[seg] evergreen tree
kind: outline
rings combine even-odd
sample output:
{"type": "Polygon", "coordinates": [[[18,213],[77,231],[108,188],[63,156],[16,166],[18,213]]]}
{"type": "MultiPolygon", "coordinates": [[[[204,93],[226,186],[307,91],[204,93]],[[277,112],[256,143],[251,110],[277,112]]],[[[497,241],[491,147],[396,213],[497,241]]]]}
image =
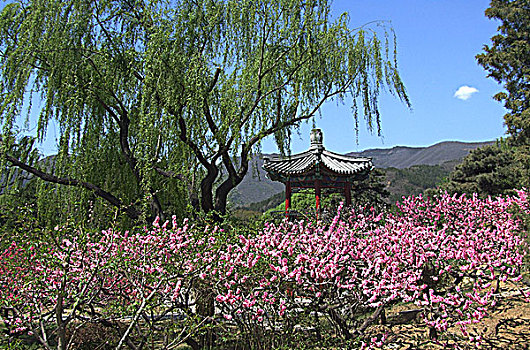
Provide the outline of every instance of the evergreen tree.
{"type": "Polygon", "coordinates": [[[490,6],[485,13],[488,18],[498,20],[502,22],[498,29],[498,34],[491,38],[492,44],[484,46],[484,52],[477,56],[478,63],[488,72],[488,76],[501,83],[506,91],[500,92],[493,97],[497,100],[503,102],[508,112],[504,117],[508,132],[512,137],[512,141],[517,145],[521,144],[526,145],[530,144],[530,0],[492,0],[490,6]]]}
{"type": "Polygon", "coordinates": [[[367,179],[363,181],[357,181],[352,187],[352,205],[357,206],[368,205],[376,207],[386,207],[390,193],[387,188],[386,175],[384,170],[376,168],[374,168],[367,179]]]}
{"type": "Polygon", "coordinates": [[[520,178],[517,175],[517,169],[515,168],[514,153],[511,147],[503,146],[500,144],[486,146],[472,150],[462,163],[456,166],[455,170],[451,173],[447,182],[441,187],[451,193],[467,194],[476,193],[482,196],[506,194],[518,186],[520,178]]]}
{"type": "Polygon", "coordinates": [[[501,24],[498,29],[498,34],[492,37],[492,44],[484,46],[484,52],[477,55],[478,63],[488,71],[488,75],[503,85],[505,91],[500,92],[493,97],[497,100],[502,101],[508,112],[504,117],[507,132],[510,136],[508,140],[509,144],[514,146],[514,160],[517,164],[520,186],[530,186],[530,0],[492,0],[490,6],[486,11],[486,16],[491,19],[499,20],[501,24]]]}

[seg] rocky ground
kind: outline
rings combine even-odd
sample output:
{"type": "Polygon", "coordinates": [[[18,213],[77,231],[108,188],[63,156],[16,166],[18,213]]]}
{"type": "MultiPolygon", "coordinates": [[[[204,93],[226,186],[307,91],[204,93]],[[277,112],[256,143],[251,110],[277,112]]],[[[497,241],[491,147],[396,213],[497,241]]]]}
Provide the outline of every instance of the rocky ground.
{"type": "MultiPolygon", "coordinates": [[[[530,349],[530,302],[523,297],[520,291],[522,289],[528,294],[530,288],[522,285],[504,285],[497,299],[497,306],[491,310],[489,316],[477,325],[468,326],[469,334],[475,337],[479,335],[482,340],[479,349],[530,349]]],[[[465,349],[477,348],[474,344],[466,341],[458,327],[451,328],[439,343],[429,341],[427,328],[420,322],[413,321],[404,324],[390,325],[380,325],[372,327],[370,333],[375,336],[386,333],[388,334],[388,340],[384,348],[389,349],[409,350],[416,349],[444,349],[448,348],[465,349]]],[[[398,317],[406,317],[407,312],[401,306],[388,315],[389,320],[398,317]]]]}

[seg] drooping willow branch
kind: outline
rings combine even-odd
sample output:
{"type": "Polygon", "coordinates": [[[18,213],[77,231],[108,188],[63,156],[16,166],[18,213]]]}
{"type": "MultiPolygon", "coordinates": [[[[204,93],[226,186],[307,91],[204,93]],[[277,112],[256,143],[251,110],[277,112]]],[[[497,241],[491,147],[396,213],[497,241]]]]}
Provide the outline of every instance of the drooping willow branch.
{"type": "Polygon", "coordinates": [[[91,191],[96,195],[105,200],[109,203],[123,211],[132,219],[138,219],[140,216],[140,212],[132,206],[124,206],[121,200],[98,186],[92,183],[68,177],[60,177],[44,172],[21,161],[11,156],[6,155],[6,160],[13,165],[34,175],[45,181],[62,185],[81,187],[91,191]]]}

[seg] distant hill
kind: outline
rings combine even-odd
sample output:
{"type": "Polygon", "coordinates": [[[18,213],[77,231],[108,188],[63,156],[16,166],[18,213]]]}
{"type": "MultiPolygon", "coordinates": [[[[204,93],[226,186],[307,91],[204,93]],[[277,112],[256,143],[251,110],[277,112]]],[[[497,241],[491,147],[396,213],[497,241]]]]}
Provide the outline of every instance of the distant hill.
{"type": "Polygon", "coordinates": [[[460,163],[460,159],[434,165],[415,165],[411,167],[399,169],[394,167],[382,169],[385,174],[386,188],[390,194],[388,198],[388,203],[395,203],[404,196],[417,195],[430,188],[435,188],[438,184],[442,182],[444,178],[448,177],[456,165],[460,163]]]}
{"type": "Polygon", "coordinates": [[[387,168],[391,167],[401,169],[410,167],[416,165],[440,165],[446,162],[461,159],[467,155],[472,150],[479,147],[495,143],[494,141],[488,142],[481,142],[467,143],[455,141],[445,141],[426,147],[414,147],[398,146],[386,149],[370,149],[360,152],[350,152],[349,155],[372,158],[374,166],[378,168],[387,168]]]}
{"type": "MultiPolygon", "coordinates": [[[[373,163],[376,168],[384,168],[387,175],[387,188],[391,193],[390,200],[392,202],[404,195],[417,194],[427,188],[432,182],[437,183],[451,172],[455,166],[472,150],[479,147],[495,143],[495,141],[487,142],[476,142],[470,143],[454,141],[448,141],[425,147],[414,147],[398,146],[386,149],[370,149],[360,152],[350,152],[349,155],[372,158],[373,163]]],[[[271,203],[277,200],[269,201],[270,197],[277,195],[284,190],[283,184],[269,180],[262,168],[264,155],[257,155],[252,162],[256,165],[247,175],[239,186],[231,192],[229,199],[233,207],[247,207],[252,203],[271,203]]]]}
{"type": "Polygon", "coordinates": [[[251,167],[243,180],[235,189],[230,192],[229,199],[230,202],[233,206],[238,207],[245,206],[251,203],[260,202],[274,195],[284,191],[284,186],[281,182],[272,181],[266,177],[266,173],[263,169],[263,157],[268,155],[257,155],[253,158],[251,167]]]}

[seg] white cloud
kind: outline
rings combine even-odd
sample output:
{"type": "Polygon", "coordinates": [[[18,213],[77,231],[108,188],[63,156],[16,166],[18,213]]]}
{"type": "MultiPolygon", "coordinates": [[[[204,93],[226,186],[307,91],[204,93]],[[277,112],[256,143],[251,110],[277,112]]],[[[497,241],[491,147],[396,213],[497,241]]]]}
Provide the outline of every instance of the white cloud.
{"type": "Polygon", "coordinates": [[[464,85],[460,87],[459,87],[457,91],[454,93],[454,97],[455,97],[462,100],[468,100],[472,95],[473,94],[478,92],[479,90],[473,87],[467,86],[468,85],[464,85]]]}

